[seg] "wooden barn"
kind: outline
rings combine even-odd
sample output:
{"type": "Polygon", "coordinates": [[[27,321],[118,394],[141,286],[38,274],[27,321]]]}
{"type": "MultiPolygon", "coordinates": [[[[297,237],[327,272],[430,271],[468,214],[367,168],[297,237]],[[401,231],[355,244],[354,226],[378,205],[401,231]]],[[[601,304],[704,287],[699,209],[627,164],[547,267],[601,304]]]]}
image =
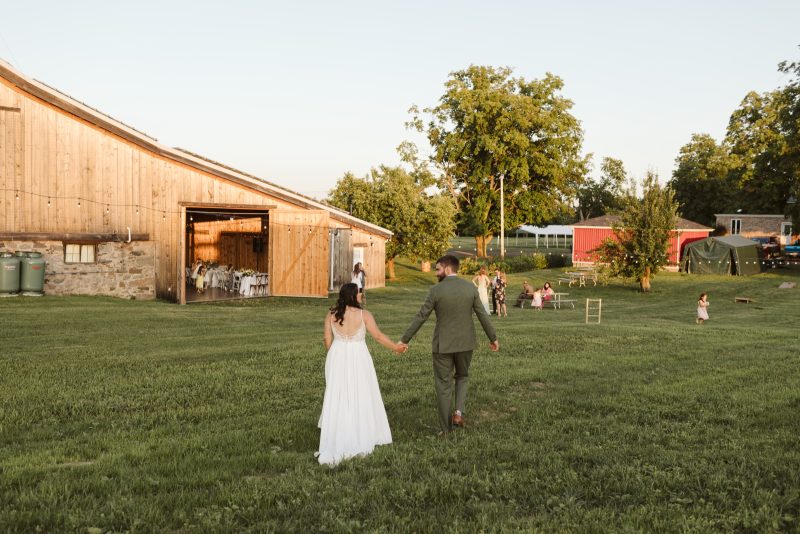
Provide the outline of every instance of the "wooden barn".
{"type": "MultiPolygon", "coordinates": [[[[593,264],[595,259],[591,251],[597,248],[604,239],[614,236],[612,226],[619,220],[619,216],[609,215],[605,215],[573,224],[572,262],[577,265],[593,264]]],[[[693,222],[679,217],[677,227],[673,232],[669,250],[669,268],[677,268],[683,248],[687,244],[707,237],[714,230],[693,222]]]]}
{"type": "MultiPolygon", "coordinates": [[[[232,266],[231,271],[263,273],[268,277],[268,290],[258,294],[325,297],[349,279],[354,262],[364,263],[368,288],[385,286],[385,246],[391,232],[308,197],[183,150],[170,147],[42,83],[25,76],[0,59],[0,250],[41,252],[47,262],[44,287],[47,294],[97,294],[133,298],[161,298],[183,303],[194,298],[186,271],[199,259],[211,266],[232,266]]],[[[227,290],[228,297],[248,296],[227,290]]]]}

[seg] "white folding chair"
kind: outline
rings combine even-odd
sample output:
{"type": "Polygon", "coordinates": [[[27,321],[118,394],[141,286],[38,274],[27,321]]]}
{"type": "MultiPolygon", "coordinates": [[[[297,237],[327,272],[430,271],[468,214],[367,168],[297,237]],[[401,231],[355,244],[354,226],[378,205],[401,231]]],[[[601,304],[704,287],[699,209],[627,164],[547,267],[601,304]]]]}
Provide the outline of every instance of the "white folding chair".
{"type": "Polygon", "coordinates": [[[241,286],[242,274],[243,273],[238,272],[234,272],[233,275],[233,279],[230,291],[237,292],[239,292],[241,286]]]}

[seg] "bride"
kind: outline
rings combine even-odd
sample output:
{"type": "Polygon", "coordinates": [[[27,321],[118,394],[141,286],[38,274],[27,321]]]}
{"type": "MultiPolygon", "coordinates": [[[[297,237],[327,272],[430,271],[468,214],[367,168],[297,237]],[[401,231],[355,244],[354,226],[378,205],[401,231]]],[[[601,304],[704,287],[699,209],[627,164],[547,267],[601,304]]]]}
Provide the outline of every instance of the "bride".
{"type": "Polygon", "coordinates": [[[376,445],[388,444],[393,442],[372,359],[365,341],[366,331],[381,344],[401,354],[406,349],[403,345],[394,343],[379,329],[373,317],[368,311],[362,310],[358,300],[358,285],[349,283],[342,286],[337,303],[326,316],[324,327],[325,344],[328,350],[325,368],[326,385],[321,416],[318,425],[321,430],[319,450],[316,455],[320,464],[333,466],[348,458],[371,453],[376,445]]]}

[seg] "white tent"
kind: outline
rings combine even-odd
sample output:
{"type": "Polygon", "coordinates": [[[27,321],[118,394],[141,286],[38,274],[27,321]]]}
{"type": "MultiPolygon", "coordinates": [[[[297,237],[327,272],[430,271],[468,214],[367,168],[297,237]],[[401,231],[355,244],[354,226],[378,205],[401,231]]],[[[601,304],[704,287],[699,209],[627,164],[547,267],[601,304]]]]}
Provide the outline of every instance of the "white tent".
{"type": "Polygon", "coordinates": [[[527,236],[534,235],[536,240],[536,247],[539,248],[539,237],[544,237],[544,246],[549,248],[552,242],[556,248],[559,246],[559,238],[563,238],[563,247],[567,249],[567,237],[572,237],[573,233],[573,226],[559,225],[549,225],[545,227],[539,227],[528,225],[521,225],[516,230],[516,234],[515,238],[518,239],[520,234],[527,236]]]}

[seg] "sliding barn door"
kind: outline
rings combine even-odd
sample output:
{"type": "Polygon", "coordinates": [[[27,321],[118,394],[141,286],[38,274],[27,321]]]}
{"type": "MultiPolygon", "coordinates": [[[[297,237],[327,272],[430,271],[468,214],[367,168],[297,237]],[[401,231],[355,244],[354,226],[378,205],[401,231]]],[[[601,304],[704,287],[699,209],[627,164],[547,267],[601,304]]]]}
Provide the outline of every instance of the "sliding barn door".
{"type": "Polygon", "coordinates": [[[270,294],[284,296],[304,296],[327,297],[329,274],[329,219],[327,210],[270,210],[269,215],[269,251],[270,273],[270,294]]]}

